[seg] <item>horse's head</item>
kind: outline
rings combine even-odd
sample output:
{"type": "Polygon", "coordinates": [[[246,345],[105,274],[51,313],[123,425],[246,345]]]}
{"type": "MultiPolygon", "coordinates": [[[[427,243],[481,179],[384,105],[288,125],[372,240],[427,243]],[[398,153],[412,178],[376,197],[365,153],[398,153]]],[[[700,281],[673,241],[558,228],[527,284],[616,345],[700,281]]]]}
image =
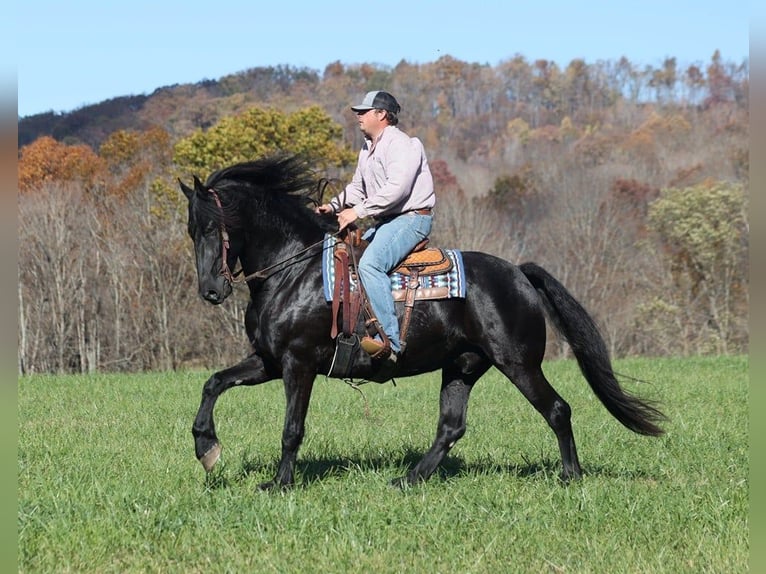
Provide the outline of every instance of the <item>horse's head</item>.
{"type": "Polygon", "coordinates": [[[231,294],[233,280],[230,272],[239,260],[245,273],[270,267],[280,258],[302,252],[309,245],[321,240],[323,233],[337,230],[337,222],[334,216],[318,216],[309,206],[318,202],[311,197],[312,192],[323,190],[308,163],[298,156],[275,155],[263,159],[236,164],[219,170],[210,175],[204,184],[195,176],[193,188],[178,181],[189,202],[188,232],[194,243],[200,295],[211,304],[220,304],[231,294]]]}
{"type": "Polygon", "coordinates": [[[230,269],[235,265],[238,251],[226,229],[224,213],[220,198],[214,190],[206,188],[195,175],[193,189],[179,180],[180,186],[188,200],[188,219],[187,230],[194,244],[199,293],[202,298],[214,305],[222,303],[232,292],[230,269]]]}

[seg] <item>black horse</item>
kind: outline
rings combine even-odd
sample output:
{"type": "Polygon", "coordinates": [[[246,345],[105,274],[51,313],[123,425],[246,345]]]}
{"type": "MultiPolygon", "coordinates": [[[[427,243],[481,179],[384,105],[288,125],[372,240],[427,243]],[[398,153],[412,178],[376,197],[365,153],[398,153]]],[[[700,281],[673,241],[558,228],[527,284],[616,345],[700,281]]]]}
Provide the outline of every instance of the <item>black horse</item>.
{"type": "MultiPolygon", "coordinates": [[[[262,485],[262,489],[293,485],[296,456],[304,435],[304,424],[316,375],[329,373],[336,346],[330,335],[332,309],[323,297],[321,264],[322,240],[326,233],[337,231],[335,217],[314,214],[311,195],[320,181],[305,162],[293,156],[278,156],[235,165],[213,173],[203,185],[195,175],[193,188],[179,182],[188,200],[188,232],[194,243],[200,296],[212,304],[220,304],[231,294],[234,266],[239,261],[251,295],[244,321],[253,352],[236,365],[213,374],[204,385],[201,403],[192,429],[197,457],[208,472],[217,463],[221,450],[214,426],[213,411],[218,396],[233,386],[258,384],[282,378],[287,396],[280,465],[273,480],[262,485]]],[[[437,435],[430,449],[406,475],[393,481],[400,486],[426,480],[465,432],[467,405],[473,385],[493,365],[511,380],[551,427],[558,441],[565,481],[582,476],[570,420],[571,410],[546,379],[541,368],[546,344],[545,310],[570,345],[586,380],[608,411],[627,428],[639,434],[658,436],[664,431],[656,424],[665,417],[653,406],[623,391],[615,378],[604,340],[590,315],[554,277],[533,262],[518,266],[485,253],[463,252],[467,289],[466,298],[417,302],[412,313],[405,352],[396,363],[396,377],[410,376],[441,369],[442,381],[437,435]]],[[[360,349],[351,374],[354,379],[375,380],[377,367],[360,349]]],[[[396,304],[401,319],[401,302],[396,304]]]]}

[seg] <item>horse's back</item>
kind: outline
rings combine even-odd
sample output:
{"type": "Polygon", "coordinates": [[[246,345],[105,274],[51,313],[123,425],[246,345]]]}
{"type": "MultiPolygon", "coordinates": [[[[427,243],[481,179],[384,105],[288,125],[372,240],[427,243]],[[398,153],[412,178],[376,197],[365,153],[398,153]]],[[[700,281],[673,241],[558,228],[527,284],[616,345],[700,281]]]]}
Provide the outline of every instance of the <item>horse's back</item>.
{"type": "Polygon", "coordinates": [[[537,306],[539,297],[535,289],[518,266],[503,258],[482,252],[472,251],[462,252],[466,278],[466,299],[484,301],[488,297],[511,306],[518,305],[528,305],[537,306]]]}
{"type": "Polygon", "coordinates": [[[502,258],[481,252],[466,251],[462,253],[465,273],[466,291],[465,299],[450,299],[432,301],[420,308],[421,315],[413,323],[413,329],[408,338],[417,347],[425,343],[426,347],[440,346],[444,354],[459,353],[461,349],[480,348],[489,354],[500,345],[531,350],[535,360],[542,357],[545,343],[545,316],[540,296],[519,267],[502,258]]]}

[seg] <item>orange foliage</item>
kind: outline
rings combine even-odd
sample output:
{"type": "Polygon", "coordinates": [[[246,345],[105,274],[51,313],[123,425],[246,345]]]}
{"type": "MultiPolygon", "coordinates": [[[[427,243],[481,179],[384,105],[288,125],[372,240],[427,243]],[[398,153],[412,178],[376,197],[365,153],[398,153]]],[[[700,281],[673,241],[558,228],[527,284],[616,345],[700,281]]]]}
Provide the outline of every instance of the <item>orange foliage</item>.
{"type": "Polygon", "coordinates": [[[618,178],[612,183],[611,193],[612,199],[631,212],[631,217],[645,217],[650,203],[659,197],[659,189],[643,182],[632,179],[626,179],[618,178]]]}
{"type": "Polygon", "coordinates": [[[169,134],[163,129],[157,127],[141,132],[129,130],[122,130],[112,133],[100,147],[99,154],[109,165],[113,169],[135,164],[147,159],[153,162],[157,162],[161,165],[166,165],[171,161],[172,151],[169,134]]]}
{"type": "Polygon", "coordinates": [[[45,136],[20,149],[18,165],[18,181],[20,193],[29,193],[48,183],[81,183],[87,191],[95,186],[103,176],[105,164],[93,151],[88,145],[68,145],[61,143],[50,137],[45,136]]]}
{"type": "Polygon", "coordinates": [[[161,173],[171,163],[172,149],[169,134],[161,128],[153,128],[143,132],[128,130],[122,130],[112,133],[99,149],[100,156],[106,162],[111,174],[107,192],[118,197],[125,197],[134,191],[153,174],[161,173]]]}

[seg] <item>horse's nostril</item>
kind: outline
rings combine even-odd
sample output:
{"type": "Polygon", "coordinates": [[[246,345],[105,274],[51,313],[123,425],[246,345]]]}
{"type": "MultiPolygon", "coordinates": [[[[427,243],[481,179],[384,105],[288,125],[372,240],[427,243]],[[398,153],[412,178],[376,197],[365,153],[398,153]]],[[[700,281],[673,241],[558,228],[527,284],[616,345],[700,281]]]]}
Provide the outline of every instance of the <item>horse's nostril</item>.
{"type": "Polygon", "coordinates": [[[209,291],[205,292],[203,296],[205,300],[212,302],[219,302],[220,300],[220,294],[215,290],[207,290],[209,291]]]}

